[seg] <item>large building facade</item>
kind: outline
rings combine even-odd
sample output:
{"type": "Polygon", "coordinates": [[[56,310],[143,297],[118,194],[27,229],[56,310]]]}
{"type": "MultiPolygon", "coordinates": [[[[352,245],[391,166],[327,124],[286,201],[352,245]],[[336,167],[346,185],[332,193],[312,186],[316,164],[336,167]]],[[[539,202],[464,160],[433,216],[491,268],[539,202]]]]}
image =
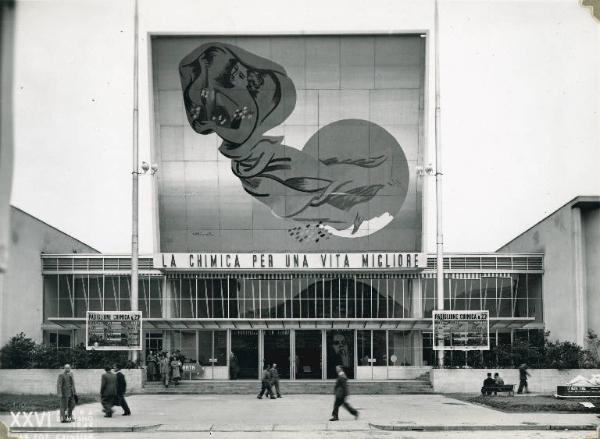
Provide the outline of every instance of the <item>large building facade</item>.
{"type": "MultiPolygon", "coordinates": [[[[256,379],[263,364],[275,362],[279,365],[282,377],[294,379],[325,379],[334,377],[335,364],[343,364],[351,377],[362,379],[390,379],[406,377],[423,367],[432,366],[436,360],[432,344],[432,312],[436,307],[435,257],[429,254],[425,268],[403,271],[377,268],[357,270],[259,270],[166,268],[149,256],[140,259],[139,306],[143,316],[144,351],[180,350],[192,363],[198,362],[206,371],[200,378],[228,379],[231,373],[232,352],[239,367],[236,377],[242,379],[256,379]]],[[[453,254],[445,256],[445,310],[489,310],[491,344],[509,344],[515,335],[544,329],[543,282],[543,254],[453,254]]],[[[85,342],[85,316],[87,310],[117,311],[130,309],[130,258],[110,255],[43,255],[44,297],[44,320],[42,326],[47,337],[56,334],[69,338],[72,344],[85,342]]],[[[164,255],[153,258],[160,261],[164,255]]]]}

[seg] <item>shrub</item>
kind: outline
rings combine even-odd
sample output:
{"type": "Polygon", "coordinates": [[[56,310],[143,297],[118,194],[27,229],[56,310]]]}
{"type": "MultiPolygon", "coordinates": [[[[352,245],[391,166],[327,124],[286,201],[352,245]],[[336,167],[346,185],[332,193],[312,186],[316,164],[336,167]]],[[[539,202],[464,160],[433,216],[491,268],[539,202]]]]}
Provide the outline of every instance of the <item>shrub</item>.
{"type": "Polygon", "coordinates": [[[0,360],[3,368],[22,369],[31,367],[32,356],[36,346],[35,342],[30,338],[29,338],[22,332],[9,339],[7,343],[0,351],[0,360]]]}
{"type": "Polygon", "coordinates": [[[127,369],[139,367],[140,361],[135,364],[128,360],[128,351],[87,351],[83,343],[73,348],[58,348],[53,345],[36,343],[21,333],[11,339],[0,351],[2,368],[9,368],[18,369],[29,368],[52,369],[62,368],[66,363],[77,369],[93,369],[118,364],[127,369]]]}

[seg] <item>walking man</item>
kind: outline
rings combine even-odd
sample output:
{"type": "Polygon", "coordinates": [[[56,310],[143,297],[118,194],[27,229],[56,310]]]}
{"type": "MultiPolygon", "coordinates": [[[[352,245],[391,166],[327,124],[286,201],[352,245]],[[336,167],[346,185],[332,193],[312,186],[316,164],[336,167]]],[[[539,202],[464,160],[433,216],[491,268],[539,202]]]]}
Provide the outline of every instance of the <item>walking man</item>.
{"type": "Polygon", "coordinates": [[[277,396],[277,398],[281,398],[279,383],[279,376],[276,363],[273,363],[273,364],[270,370],[272,384],[275,390],[275,392],[277,396]]]}
{"type": "Polygon", "coordinates": [[[160,368],[161,380],[163,384],[167,389],[169,385],[169,371],[170,367],[169,354],[167,351],[166,353],[164,353],[160,361],[159,368],[160,368]]]}
{"type": "Polygon", "coordinates": [[[65,364],[64,368],[64,372],[59,375],[57,381],[57,394],[60,399],[60,423],[74,422],[73,421],[72,413],[78,398],[75,387],[74,378],[69,364],[65,364]]]}
{"type": "Polygon", "coordinates": [[[262,395],[266,393],[267,398],[275,399],[272,392],[271,383],[271,374],[269,369],[269,365],[265,365],[262,374],[262,385],[261,390],[257,396],[258,399],[262,399],[262,395]]]}
{"type": "Polygon", "coordinates": [[[341,365],[337,365],[336,368],[337,377],[334,389],[335,400],[331,418],[330,421],[337,421],[340,419],[338,417],[339,407],[342,406],[348,410],[357,420],[359,415],[357,410],[352,407],[346,400],[349,393],[348,391],[347,378],[345,374],[341,365]]]}
{"type": "Polygon", "coordinates": [[[116,377],[111,371],[110,367],[105,367],[105,372],[102,376],[101,381],[101,387],[100,391],[101,399],[101,403],[105,414],[104,417],[112,417],[113,410],[112,408],[115,404],[117,396],[116,377]]]}
{"type": "Polygon", "coordinates": [[[124,396],[126,392],[126,380],[124,375],[121,371],[120,367],[117,363],[114,367],[116,374],[116,380],[117,404],[123,409],[123,416],[127,416],[131,415],[130,410],[124,396]]]}
{"type": "Polygon", "coordinates": [[[527,369],[528,369],[528,365],[524,363],[519,366],[519,377],[520,379],[518,391],[517,393],[520,394],[525,390],[525,393],[529,393],[528,386],[528,382],[527,380],[530,375],[527,369]]]}

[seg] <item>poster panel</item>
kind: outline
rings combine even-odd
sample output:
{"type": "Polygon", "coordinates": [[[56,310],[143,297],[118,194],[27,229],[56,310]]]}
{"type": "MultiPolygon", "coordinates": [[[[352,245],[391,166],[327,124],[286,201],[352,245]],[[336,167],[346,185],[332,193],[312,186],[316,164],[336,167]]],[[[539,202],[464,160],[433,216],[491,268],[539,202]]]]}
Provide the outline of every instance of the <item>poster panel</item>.
{"type": "Polygon", "coordinates": [[[433,334],[434,338],[433,347],[434,350],[489,350],[489,311],[466,311],[455,310],[453,311],[433,311],[432,315],[433,323],[433,334]]]}
{"type": "Polygon", "coordinates": [[[388,251],[417,252],[421,250],[422,216],[422,180],[416,169],[423,163],[425,39],[418,35],[246,36],[152,36],[154,159],[159,165],[157,191],[160,252],[272,252],[283,251],[318,252],[388,251]]]}
{"type": "Polygon", "coordinates": [[[126,350],[142,350],[142,311],[87,311],[86,320],[86,350],[107,350],[111,351],[126,350]]]}

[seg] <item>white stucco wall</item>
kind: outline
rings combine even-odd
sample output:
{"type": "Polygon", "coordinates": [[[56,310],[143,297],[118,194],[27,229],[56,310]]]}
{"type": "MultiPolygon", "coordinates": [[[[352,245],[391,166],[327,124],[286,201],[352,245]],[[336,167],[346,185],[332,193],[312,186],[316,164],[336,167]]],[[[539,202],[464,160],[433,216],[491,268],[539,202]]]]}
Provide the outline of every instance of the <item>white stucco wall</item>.
{"type": "MultiPolygon", "coordinates": [[[[478,369],[433,369],[431,372],[431,380],[434,391],[441,393],[480,393],[482,385],[487,373],[493,373],[498,372],[504,380],[505,384],[516,384],[515,391],[517,391],[519,382],[519,373],[518,369],[500,369],[496,370],[478,369]]],[[[571,369],[567,370],[547,369],[528,369],[531,375],[528,379],[528,387],[530,392],[537,393],[555,393],[557,385],[565,385],[575,377],[581,375],[588,378],[595,374],[600,374],[600,369],[571,369]]]]}
{"type": "Polygon", "coordinates": [[[93,248],[62,232],[46,224],[18,209],[12,207],[10,215],[10,238],[11,242],[10,257],[5,277],[3,301],[0,322],[2,326],[0,346],[4,345],[9,338],[20,332],[24,333],[38,342],[42,342],[42,334],[41,325],[43,321],[43,282],[41,266],[41,253],[96,253],[93,248]]]}
{"type": "MultiPolygon", "coordinates": [[[[58,376],[63,370],[47,369],[0,369],[0,393],[17,394],[56,394],[57,389],[56,385],[58,376]]],[[[76,390],[80,395],[87,394],[99,394],[100,390],[101,377],[104,372],[102,369],[73,369],[72,372],[74,377],[76,390]]],[[[136,369],[126,370],[122,370],[127,383],[127,393],[137,393],[143,388],[143,376],[145,371],[142,369],[136,369]]]]}

